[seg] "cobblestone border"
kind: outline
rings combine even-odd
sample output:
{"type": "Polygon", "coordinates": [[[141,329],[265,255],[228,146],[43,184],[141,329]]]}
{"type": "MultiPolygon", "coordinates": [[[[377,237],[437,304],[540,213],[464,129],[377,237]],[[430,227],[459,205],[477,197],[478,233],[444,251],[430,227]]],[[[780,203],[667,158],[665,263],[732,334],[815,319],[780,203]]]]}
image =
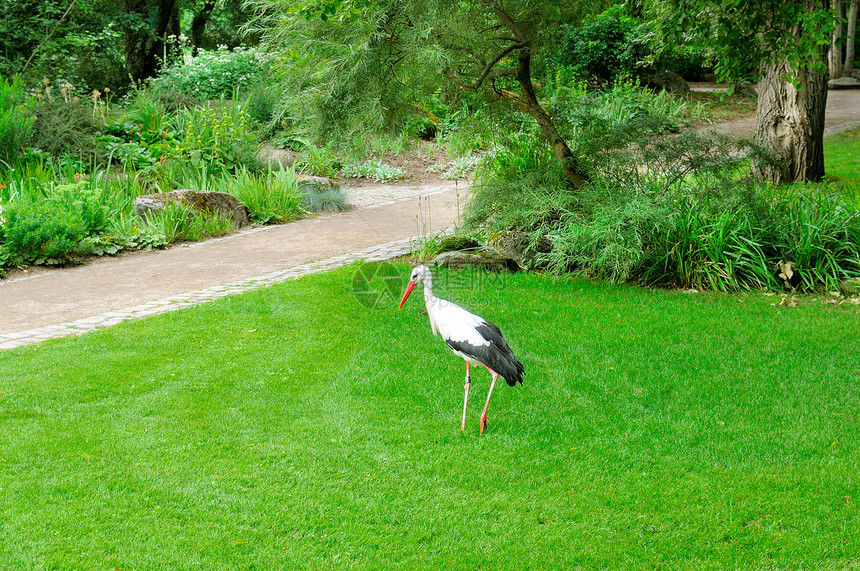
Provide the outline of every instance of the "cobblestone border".
{"type": "Polygon", "coordinates": [[[36,343],[49,339],[81,334],[94,330],[109,327],[125,321],[168,312],[219,299],[227,296],[261,288],[311,274],[339,268],[358,260],[373,261],[382,261],[408,254],[422,238],[413,237],[381,244],[354,252],[300,265],[239,281],[189,292],[151,301],[138,305],[85,318],[70,322],[11,333],[0,334],[0,350],[9,349],[36,343]]]}

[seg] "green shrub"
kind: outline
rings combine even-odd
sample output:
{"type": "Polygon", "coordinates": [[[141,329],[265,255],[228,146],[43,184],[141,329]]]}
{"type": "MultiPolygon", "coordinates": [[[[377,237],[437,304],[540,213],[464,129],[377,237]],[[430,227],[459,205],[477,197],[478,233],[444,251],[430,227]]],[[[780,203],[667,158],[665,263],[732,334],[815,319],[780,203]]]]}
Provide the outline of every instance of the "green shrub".
{"type": "Polygon", "coordinates": [[[222,101],[217,104],[206,108],[195,108],[182,110],[177,113],[175,120],[177,130],[184,133],[184,145],[190,158],[190,164],[196,168],[206,167],[211,174],[216,175],[224,170],[231,171],[242,168],[253,171],[258,170],[257,156],[259,145],[257,137],[251,128],[242,102],[222,101]]]}
{"type": "Polygon", "coordinates": [[[110,220],[114,213],[111,208],[112,200],[101,187],[83,181],[79,183],[61,184],[16,183],[15,195],[3,210],[6,249],[14,263],[23,262],[37,264],[63,264],[72,262],[81,256],[96,254],[115,253],[120,247],[116,240],[108,231],[110,220]]]}
{"type": "Polygon", "coordinates": [[[34,107],[35,122],[26,144],[46,152],[55,157],[61,157],[67,153],[76,156],[86,163],[91,163],[104,157],[104,151],[97,138],[103,124],[101,116],[94,114],[92,102],[86,103],[74,97],[57,97],[46,93],[34,107]]]}
{"type": "Polygon", "coordinates": [[[588,148],[590,156],[579,156],[591,179],[584,188],[572,192],[547,149],[532,135],[522,132],[506,139],[499,153],[484,164],[467,211],[467,224],[488,234],[504,230],[525,231],[531,244],[525,255],[530,263],[557,273],[568,273],[617,282],[630,281],[652,285],[732,291],[763,288],[807,291],[838,286],[842,279],[860,276],[860,211],[854,197],[835,186],[772,188],[749,177],[749,162],[771,160],[761,149],[716,136],[693,132],[661,137],[628,128],[605,132],[575,146],[581,152],[588,148]]]}
{"type": "Polygon", "coordinates": [[[23,86],[18,78],[15,77],[11,79],[0,78],[0,169],[10,165],[16,164],[24,149],[24,144],[30,133],[33,123],[32,113],[28,107],[23,86]]]}
{"type": "Polygon", "coordinates": [[[248,116],[254,121],[269,135],[274,134],[279,126],[276,123],[276,110],[281,94],[280,88],[276,85],[266,82],[260,82],[250,87],[248,96],[246,100],[246,107],[248,116]]]}
{"type": "Polygon", "coordinates": [[[174,124],[173,115],[167,108],[162,99],[149,92],[139,92],[126,109],[104,128],[104,133],[98,136],[100,142],[111,161],[118,162],[130,170],[139,170],[146,171],[157,163],[187,155],[187,149],[183,135],[174,124]]]}
{"type": "Polygon", "coordinates": [[[255,48],[237,47],[231,51],[223,46],[216,51],[199,51],[196,57],[188,58],[164,71],[151,85],[155,91],[173,91],[204,100],[209,100],[233,97],[238,92],[244,92],[264,78],[267,73],[267,64],[263,53],[255,48]]]}
{"type": "Polygon", "coordinates": [[[624,14],[622,6],[614,6],[597,15],[588,18],[581,27],[564,27],[557,39],[557,46],[554,58],[558,64],[568,68],[570,73],[577,78],[600,83],[612,82],[621,77],[633,77],[639,72],[644,54],[644,47],[639,40],[640,32],[638,22],[624,14]]]}
{"type": "Polygon", "coordinates": [[[587,186],[575,200],[571,200],[557,217],[548,212],[549,201],[539,202],[532,194],[530,227],[533,243],[543,238],[552,245],[550,252],[535,252],[537,263],[556,273],[568,273],[617,282],[631,281],[652,285],[733,291],[764,288],[809,291],[821,288],[836,288],[841,280],[860,275],[860,213],[854,203],[834,188],[779,196],[767,187],[750,182],[733,186],[721,196],[691,184],[667,191],[658,184],[649,192],[628,192],[604,180],[587,186]]]}
{"type": "Polygon", "coordinates": [[[588,90],[582,82],[566,84],[559,82],[550,96],[550,108],[564,134],[575,143],[583,142],[589,145],[625,145],[631,137],[640,136],[649,138],[653,135],[679,131],[681,127],[687,126],[695,119],[704,119],[707,115],[702,103],[694,103],[663,91],[655,93],[634,81],[625,80],[617,82],[605,90],[588,90]]]}
{"type": "Polygon", "coordinates": [[[82,253],[81,242],[86,235],[85,227],[80,217],[72,210],[64,209],[53,203],[31,203],[19,205],[14,205],[6,209],[6,222],[5,231],[6,247],[13,260],[36,264],[61,264],[69,262],[82,253]]]}

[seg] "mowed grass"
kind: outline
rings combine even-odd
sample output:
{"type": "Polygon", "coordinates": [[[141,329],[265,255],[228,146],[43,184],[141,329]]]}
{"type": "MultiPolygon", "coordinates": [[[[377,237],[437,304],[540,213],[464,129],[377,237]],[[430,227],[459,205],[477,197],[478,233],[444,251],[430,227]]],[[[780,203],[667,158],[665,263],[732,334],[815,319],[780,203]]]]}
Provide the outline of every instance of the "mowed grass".
{"type": "MultiPolygon", "coordinates": [[[[490,378],[485,371],[475,371],[466,433],[459,432],[465,367],[430,330],[419,291],[398,313],[394,294],[385,310],[366,309],[352,296],[352,267],[193,308],[0,354],[0,569],[171,569],[416,568],[461,569],[682,568],[846,569],[860,567],[860,342],[859,309],[807,300],[798,307],[777,307],[775,297],[682,294],[523,274],[503,277],[439,273],[437,290],[500,325],[527,369],[523,387],[496,386],[486,434],[478,437],[478,419],[490,378]]],[[[405,284],[408,266],[399,266],[405,284]]]]}
{"type": "Polygon", "coordinates": [[[847,132],[831,136],[824,139],[825,170],[828,175],[851,185],[860,191],[860,127],[847,132]]]}

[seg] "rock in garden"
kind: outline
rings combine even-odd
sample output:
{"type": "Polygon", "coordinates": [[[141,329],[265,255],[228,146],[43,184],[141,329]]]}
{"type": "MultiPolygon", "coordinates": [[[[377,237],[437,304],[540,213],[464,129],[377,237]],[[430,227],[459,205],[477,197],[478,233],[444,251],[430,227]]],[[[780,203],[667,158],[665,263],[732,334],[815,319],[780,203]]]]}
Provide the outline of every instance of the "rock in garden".
{"type": "Polygon", "coordinates": [[[439,243],[438,248],[438,252],[443,252],[459,250],[468,250],[477,249],[481,246],[475,239],[465,236],[454,235],[442,238],[439,243]]]}
{"type": "Polygon", "coordinates": [[[317,191],[326,190],[339,187],[333,180],[326,177],[314,176],[306,175],[302,174],[297,177],[295,182],[297,187],[304,190],[315,190],[317,191]]]}
{"type": "Polygon", "coordinates": [[[689,84],[678,74],[671,72],[663,72],[652,75],[647,78],[647,85],[652,88],[665,90],[673,93],[680,92],[690,92],[689,84]]]}
{"type": "Polygon", "coordinates": [[[293,165],[298,154],[294,151],[282,149],[277,149],[267,145],[261,149],[257,155],[257,162],[263,169],[284,167],[288,168],[293,165]]]}
{"type": "Polygon", "coordinates": [[[250,225],[250,212],[247,207],[232,195],[224,192],[184,190],[176,190],[171,192],[139,196],[134,202],[134,209],[138,216],[144,218],[151,212],[162,210],[168,203],[181,202],[201,212],[216,212],[223,218],[232,220],[239,227],[250,225]]]}
{"type": "MultiPolygon", "coordinates": [[[[529,235],[523,232],[515,231],[504,231],[492,235],[487,244],[504,257],[510,258],[525,266],[530,266],[534,261],[536,250],[530,249],[531,241],[529,235]]],[[[537,245],[536,252],[545,253],[551,251],[551,243],[543,237],[537,245]]]]}
{"type": "Polygon", "coordinates": [[[519,270],[519,266],[513,259],[502,256],[494,252],[474,252],[449,251],[438,255],[434,260],[435,264],[454,270],[460,270],[469,267],[480,269],[493,272],[514,272],[519,270]]]}
{"type": "Polygon", "coordinates": [[[839,283],[839,290],[842,295],[848,296],[852,296],[860,294],[860,278],[853,278],[844,280],[839,283]]]}

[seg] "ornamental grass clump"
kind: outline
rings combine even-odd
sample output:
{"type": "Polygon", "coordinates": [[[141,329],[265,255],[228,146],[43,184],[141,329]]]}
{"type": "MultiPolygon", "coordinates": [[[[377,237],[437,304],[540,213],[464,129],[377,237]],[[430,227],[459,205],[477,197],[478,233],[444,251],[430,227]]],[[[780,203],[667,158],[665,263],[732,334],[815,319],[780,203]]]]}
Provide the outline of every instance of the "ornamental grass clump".
{"type": "Polygon", "coordinates": [[[258,175],[251,173],[246,170],[241,170],[234,176],[225,177],[218,182],[218,188],[233,195],[249,209],[253,221],[260,224],[289,221],[301,217],[304,197],[296,187],[294,173],[287,171],[280,172],[272,171],[258,175]]]}
{"type": "Polygon", "coordinates": [[[512,137],[495,157],[485,164],[467,214],[467,223],[490,234],[510,230],[526,233],[530,244],[525,257],[529,264],[548,270],[616,282],[728,291],[767,289],[792,291],[835,290],[843,280],[860,277],[860,211],[855,197],[843,187],[830,184],[776,187],[754,180],[750,175],[749,163],[773,160],[754,145],[692,132],[670,137],[641,136],[647,129],[637,131],[628,124],[624,129],[603,131],[577,143],[580,163],[589,174],[589,182],[579,191],[571,191],[552,156],[522,134],[512,137]]]}

